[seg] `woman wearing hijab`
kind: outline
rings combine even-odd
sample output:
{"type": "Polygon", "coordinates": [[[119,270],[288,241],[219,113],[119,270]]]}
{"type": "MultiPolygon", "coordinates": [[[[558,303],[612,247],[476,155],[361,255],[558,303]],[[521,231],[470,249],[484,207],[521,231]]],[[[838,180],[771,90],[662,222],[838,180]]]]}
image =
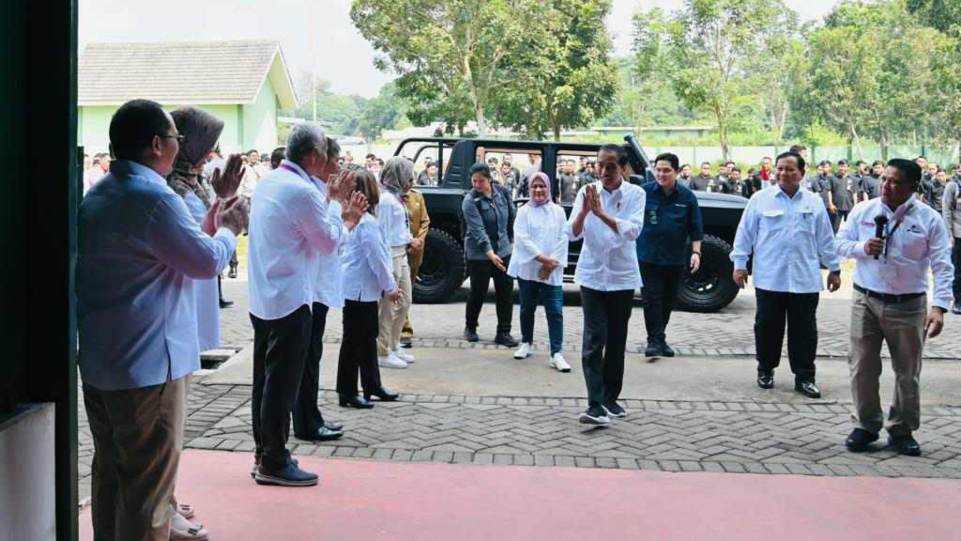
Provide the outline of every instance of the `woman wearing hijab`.
{"type": "MultiPolygon", "coordinates": [[[[213,219],[219,206],[234,196],[240,183],[242,162],[238,156],[231,156],[226,165],[223,174],[217,169],[212,176],[211,183],[219,200],[211,202],[209,192],[204,184],[202,174],[207,155],[214,149],[224,126],[223,120],[196,108],[188,107],[175,110],[171,114],[178,132],[184,137],[173,170],[167,178],[168,186],[183,199],[191,215],[200,227],[211,236],[215,231],[213,219]]],[[[219,295],[217,278],[202,280],[193,280],[197,314],[199,351],[204,351],[220,347],[219,295]]],[[[187,520],[193,516],[193,509],[187,504],[180,505],[174,500],[172,504],[177,512],[172,516],[170,540],[207,540],[207,532],[202,525],[196,525],[187,520]]]]}
{"type": "Polygon", "coordinates": [[[377,340],[377,350],[380,366],[390,368],[405,368],[414,361],[414,357],[400,350],[400,338],[410,307],[412,295],[412,285],[407,253],[408,247],[412,239],[408,211],[403,201],[403,193],[414,181],[414,169],[411,161],[401,157],[393,157],[386,162],[381,172],[381,182],[380,207],[377,216],[386,237],[391,257],[393,277],[402,295],[398,303],[381,300],[379,311],[379,332],[377,340]]]}
{"type": "Polygon", "coordinates": [[[550,180],[544,172],[535,172],[528,183],[531,199],[518,211],[514,225],[514,249],[507,271],[510,276],[517,278],[520,292],[520,322],[522,338],[520,346],[514,353],[514,358],[522,359],[531,355],[535,314],[537,304],[543,304],[548,324],[550,348],[549,366],[563,372],[570,372],[571,368],[560,352],[563,341],[563,271],[567,260],[569,239],[566,230],[566,216],[564,210],[552,201],[550,180]]]}
{"type": "Polygon", "coordinates": [[[378,319],[378,301],[392,304],[400,302],[403,296],[393,275],[393,266],[385,234],[377,219],[380,195],[376,179],[371,172],[362,169],[343,172],[350,192],[359,191],[367,197],[368,208],[359,223],[349,235],[342,258],[343,293],[345,304],[343,310],[343,337],[340,351],[336,386],[340,406],[367,409],[374,407],[370,399],[374,395],[382,401],[395,401],[399,396],[382,386],[377,357],[378,319]],[[365,396],[359,396],[357,388],[358,371],[365,396]]]}

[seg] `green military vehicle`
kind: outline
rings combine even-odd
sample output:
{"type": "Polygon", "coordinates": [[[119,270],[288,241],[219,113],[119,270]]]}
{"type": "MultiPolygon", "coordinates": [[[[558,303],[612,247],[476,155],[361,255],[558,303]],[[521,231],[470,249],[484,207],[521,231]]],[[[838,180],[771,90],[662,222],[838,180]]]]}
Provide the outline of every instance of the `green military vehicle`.
{"type": "MultiPolygon", "coordinates": [[[[429,160],[438,166],[437,178],[429,180],[430,184],[415,186],[424,196],[430,219],[430,228],[426,241],[424,260],[414,284],[413,299],[419,303],[439,303],[448,301],[462,285],[466,277],[466,265],[464,260],[462,203],[464,196],[471,188],[468,171],[480,155],[493,156],[509,157],[525,155],[551,178],[554,195],[558,196],[557,165],[562,162],[596,157],[600,144],[498,140],[494,139],[463,139],[435,137],[431,138],[411,138],[401,141],[394,153],[418,161],[429,160]]],[[[740,196],[697,191],[697,195],[703,218],[705,235],[702,247],[702,264],[699,272],[692,274],[686,271],[678,299],[678,309],[697,312],[715,312],[727,306],[737,295],[738,289],[732,278],[733,266],[729,257],[736,229],[748,200],[740,196]]],[[[628,154],[631,183],[638,184],[654,180],[650,161],[634,136],[628,135],[624,138],[628,154]]],[[[571,243],[564,279],[572,279],[580,250],[580,241],[571,243]]],[[[561,202],[568,214],[572,211],[570,202],[561,202]]]]}

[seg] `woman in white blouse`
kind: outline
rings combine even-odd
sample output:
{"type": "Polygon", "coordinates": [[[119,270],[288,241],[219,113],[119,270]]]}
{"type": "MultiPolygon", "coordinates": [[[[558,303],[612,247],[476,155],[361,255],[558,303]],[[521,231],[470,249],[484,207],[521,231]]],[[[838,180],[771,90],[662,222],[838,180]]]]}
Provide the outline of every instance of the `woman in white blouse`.
{"type": "Polygon", "coordinates": [[[402,296],[392,273],[392,264],[385,235],[376,218],[380,193],[374,175],[365,170],[353,170],[345,174],[353,176],[344,184],[364,194],[368,202],[368,210],[348,237],[342,257],[344,306],[343,311],[343,337],[340,351],[336,386],[340,406],[367,409],[374,407],[370,399],[374,395],[382,401],[395,401],[399,395],[384,388],[381,382],[377,354],[378,318],[378,301],[397,304],[402,296]],[[364,397],[359,396],[357,388],[358,370],[360,374],[364,397]]]}
{"type": "Polygon", "coordinates": [[[531,177],[529,186],[531,198],[518,212],[514,224],[514,247],[508,270],[509,275],[518,279],[520,298],[520,320],[522,343],[513,355],[516,359],[529,357],[532,347],[535,310],[538,304],[543,304],[547,317],[550,347],[549,366],[563,372],[569,372],[571,368],[560,352],[563,341],[563,270],[567,261],[569,239],[566,230],[566,216],[564,210],[552,201],[550,180],[544,172],[537,172],[531,177]]]}
{"type": "Polygon", "coordinates": [[[379,334],[377,340],[377,350],[380,366],[390,368],[406,368],[408,364],[414,362],[414,357],[400,350],[400,338],[410,307],[412,295],[412,284],[407,256],[407,249],[412,239],[408,211],[402,197],[404,190],[413,183],[414,177],[413,163],[405,158],[393,157],[387,161],[381,171],[381,181],[380,207],[377,216],[385,235],[391,258],[392,275],[401,293],[400,302],[381,301],[379,317],[379,334]]]}

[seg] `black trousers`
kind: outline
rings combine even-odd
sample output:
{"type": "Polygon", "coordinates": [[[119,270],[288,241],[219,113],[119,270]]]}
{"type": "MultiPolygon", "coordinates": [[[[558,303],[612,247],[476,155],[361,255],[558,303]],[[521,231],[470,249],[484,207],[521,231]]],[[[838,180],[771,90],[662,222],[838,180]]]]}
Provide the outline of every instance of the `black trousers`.
{"type": "Polygon", "coordinates": [[[669,265],[659,265],[642,263],[640,270],[643,283],[642,292],[645,322],[648,343],[662,344],[666,342],[665,330],[670,318],[676,300],[681,279],[684,270],[683,266],[669,265]]]}
{"type": "Polygon", "coordinates": [[[319,379],[320,362],[323,354],[323,337],[325,330],[326,319],[329,309],[326,305],[314,302],[312,306],[312,320],[309,347],[295,403],[292,412],[294,432],[297,437],[303,439],[309,439],[323,426],[324,420],[318,405],[319,379]]]}
{"type": "MultiPolygon", "coordinates": [[[[509,333],[512,325],[513,299],[513,291],[514,283],[513,278],[495,267],[490,261],[486,260],[468,260],[467,264],[470,281],[470,290],[466,307],[466,328],[476,330],[478,323],[478,318],[492,278],[494,282],[497,319],[497,333],[509,333]]],[[[509,264],[509,257],[503,259],[505,267],[509,264]]]]}
{"type": "Polygon", "coordinates": [[[818,340],[816,317],[816,311],[819,300],[819,293],[806,293],[802,294],[779,292],[756,289],[756,315],[754,329],[759,372],[771,373],[779,365],[785,330],[785,322],[787,326],[789,363],[797,381],[815,381],[815,358],[818,340]]]}
{"type": "Polygon", "coordinates": [[[622,389],[624,368],[624,361],[629,320],[631,316],[634,290],[610,291],[599,291],[581,286],[582,305],[584,316],[584,332],[582,344],[582,365],[588,396],[589,407],[604,405],[617,400],[622,389]]]}
{"type": "Polygon", "coordinates": [[[953,295],[955,303],[961,303],[961,238],[955,236],[952,251],[952,262],[954,266],[953,295]]]}
{"type": "Polygon", "coordinates": [[[377,340],[379,329],[379,317],[378,302],[361,302],[346,300],[343,312],[343,338],[339,356],[336,390],[340,395],[353,396],[358,394],[357,383],[359,370],[363,390],[367,394],[379,391],[382,386],[378,363],[377,340]]]}
{"type": "Polygon", "coordinates": [[[252,397],[252,423],[257,455],[265,468],[276,469],[283,467],[291,457],[286,447],[289,434],[290,415],[300,383],[306,357],[310,347],[311,329],[311,311],[305,304],[287,316],[274,320],[262,320],[251,314],[254,331],[254,365],[252,397]]]}

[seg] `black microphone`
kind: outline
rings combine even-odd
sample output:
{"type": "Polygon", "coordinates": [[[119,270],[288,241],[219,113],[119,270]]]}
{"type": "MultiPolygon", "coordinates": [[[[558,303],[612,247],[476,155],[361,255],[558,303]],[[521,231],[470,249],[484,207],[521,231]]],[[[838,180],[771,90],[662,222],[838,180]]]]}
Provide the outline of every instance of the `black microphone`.
{"type": "MultiPolygon", "coordinates": [[[[885,232],[886,226],[888,222],[888,218],[884,214],[879,214],[874,219],[876,227],[875,236],[877,238],[884,240],[885,236],[885,232]]],[[[879,254],[875,254],[874,257],[875,260],[879,259],[879,254]]],[[[882,252],[884,251],[882,247],[882,252]]]]}

